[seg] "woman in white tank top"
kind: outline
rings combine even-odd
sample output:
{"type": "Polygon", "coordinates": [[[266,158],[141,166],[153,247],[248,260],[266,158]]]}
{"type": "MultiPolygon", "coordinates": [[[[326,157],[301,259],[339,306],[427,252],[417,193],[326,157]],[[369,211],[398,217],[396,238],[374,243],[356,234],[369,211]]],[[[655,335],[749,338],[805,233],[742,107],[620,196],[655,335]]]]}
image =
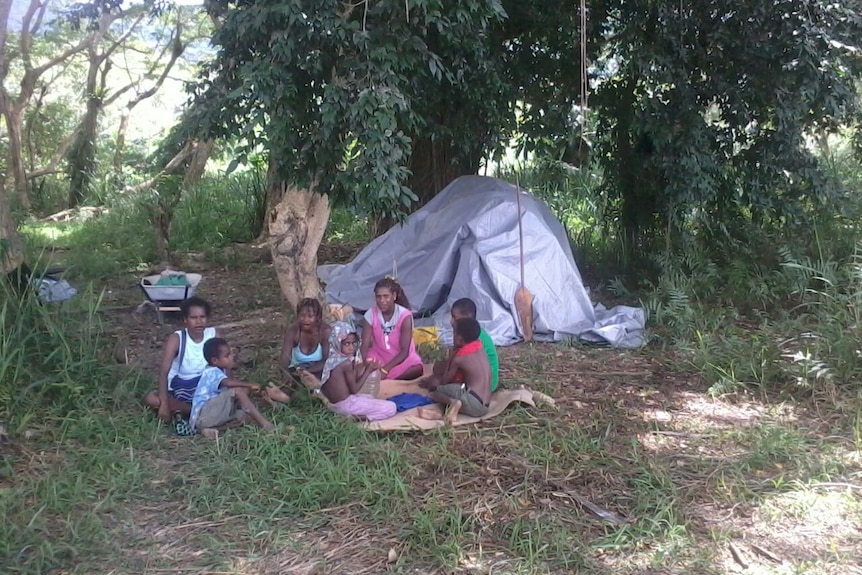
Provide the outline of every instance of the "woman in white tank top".
{"type": "Polygon", "coordinates": [[[172,333],[166,341],[158,374],[158,388],[145,397],[145,404],[158,411],[159,418],[166,422],[170,421],[172,414],[177,413],[188,415],[191,409],[191,401],[200,376],[207,364],[203,356],[203,346],[206,341],[218,335],[217,330],[206,326],[211,309],[209,303],[201,298],[194,296],[183,301],[180,306],[185,328],[172,333]]]}

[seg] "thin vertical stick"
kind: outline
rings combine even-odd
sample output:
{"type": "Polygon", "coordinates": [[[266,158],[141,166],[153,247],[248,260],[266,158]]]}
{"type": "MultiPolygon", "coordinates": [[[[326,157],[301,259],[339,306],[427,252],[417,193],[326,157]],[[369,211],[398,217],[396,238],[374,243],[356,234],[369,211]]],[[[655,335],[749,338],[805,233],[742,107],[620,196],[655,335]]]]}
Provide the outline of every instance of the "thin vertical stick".
{"type": "Polygon", "coordinates": [[[581,0],[580,5],[580,48],[581,64],[580,75],[581,119],[579,149],[584,145],[584,134],[587,122],[587,111],[589,91],[588,65],[587,56],[587,13],[586,0],[581,0]]]}
{"type": "Polygon", "coordinates": [[[521,287],[525,287],[525,277],[524,254],[522,222],[521,200],[520,195],[520,187],[516,180],[516,191],[518,215],[519,244],[520,260],[520,279],[521,287]]]}

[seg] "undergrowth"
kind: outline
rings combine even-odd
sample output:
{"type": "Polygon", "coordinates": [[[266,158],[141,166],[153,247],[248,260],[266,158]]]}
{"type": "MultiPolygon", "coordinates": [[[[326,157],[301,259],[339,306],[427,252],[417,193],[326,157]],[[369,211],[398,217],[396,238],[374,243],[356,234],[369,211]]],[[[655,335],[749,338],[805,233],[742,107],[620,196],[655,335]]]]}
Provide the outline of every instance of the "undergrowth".
{"type": "MultiPolygon", "coordinates": [[[[105,213],[82,221],[52,223],[36,222],[23,227],[32,256],[44,249],[62,249],[63,264],[69,265],[71,277],[87,279],[104,279],[120,273],[147,268],[157,260],[156,244],[152,208],[158,200],[157,191],[128,197],[120,195],[106,199],[105,213]]],[[[264,174],[256,170],[226,176],[207,176],[193,188],[183,193],[175,209],[170,231],[170,249],[175,253],[194,251],[210,252],[235,242],[247,242],[258,237],[263,227],[266,191],[264,174]]]]}

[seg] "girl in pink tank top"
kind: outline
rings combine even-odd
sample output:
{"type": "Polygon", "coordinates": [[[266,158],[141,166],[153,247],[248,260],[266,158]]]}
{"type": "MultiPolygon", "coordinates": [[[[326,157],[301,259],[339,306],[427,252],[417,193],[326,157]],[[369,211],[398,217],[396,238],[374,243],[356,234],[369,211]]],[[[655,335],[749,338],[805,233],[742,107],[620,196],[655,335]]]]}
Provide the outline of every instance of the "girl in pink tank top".
{"type": "Polygon", "coordinates": [[[423,376],[422,360],[416,351],[412,335],[413,331],[413,320],[408,301],[401,287],[394,279],[387,277],[377,282],[374,289],[376,305],[367,311],[361,341],[361,356],[366,361],[374,361],[381,365],[380,370],[383,378],[409,380],[423,376]]]}

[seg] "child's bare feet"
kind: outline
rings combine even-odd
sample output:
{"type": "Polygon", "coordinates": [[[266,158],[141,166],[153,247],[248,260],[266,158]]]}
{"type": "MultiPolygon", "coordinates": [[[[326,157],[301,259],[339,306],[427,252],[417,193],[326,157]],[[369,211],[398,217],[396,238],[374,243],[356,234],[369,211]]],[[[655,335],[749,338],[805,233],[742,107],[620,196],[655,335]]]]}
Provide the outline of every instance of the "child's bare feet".
{"type": "Polygon", "coordinates": [[[214,428],[205,428],[201,430],[201,437],[208,439],[217,439],[219,436],[219,430],[214,428]]]}
{"type": "Polygon", "coordinates": [[[264,397],[272,401],[280,403],[285,404],[289,403],[291,399],[290,395],[289,395],[274,385],[270,384],[264,389],[264,397]]]}
{"type": "Polygon", "coordinates": [[[260,426],[266,431],[273,431],[277,430],[277,428],[274,424],[270,423],[260,426]]]}
{"type": "Polygon", "coordinates": [[[301,382],[309,391],[313,391],[322,387],[322,385],[318,378],[313,375],[304,369],[297,370],[301,382]]]}
{"type": "Polygon", "coordinates": [[[430,420],[439,420],[443,419],[442,413],[435,407],[420,407],[417,412],[418,416],[423,419],[430,420]]]}
{"type": "Polygon", "coordinates": [[[462,402],[460,400],[456,400],[452,402],[446,415],[445,420],[448,425],[454,425],[460,410],[462,406],[462,402]]]}

